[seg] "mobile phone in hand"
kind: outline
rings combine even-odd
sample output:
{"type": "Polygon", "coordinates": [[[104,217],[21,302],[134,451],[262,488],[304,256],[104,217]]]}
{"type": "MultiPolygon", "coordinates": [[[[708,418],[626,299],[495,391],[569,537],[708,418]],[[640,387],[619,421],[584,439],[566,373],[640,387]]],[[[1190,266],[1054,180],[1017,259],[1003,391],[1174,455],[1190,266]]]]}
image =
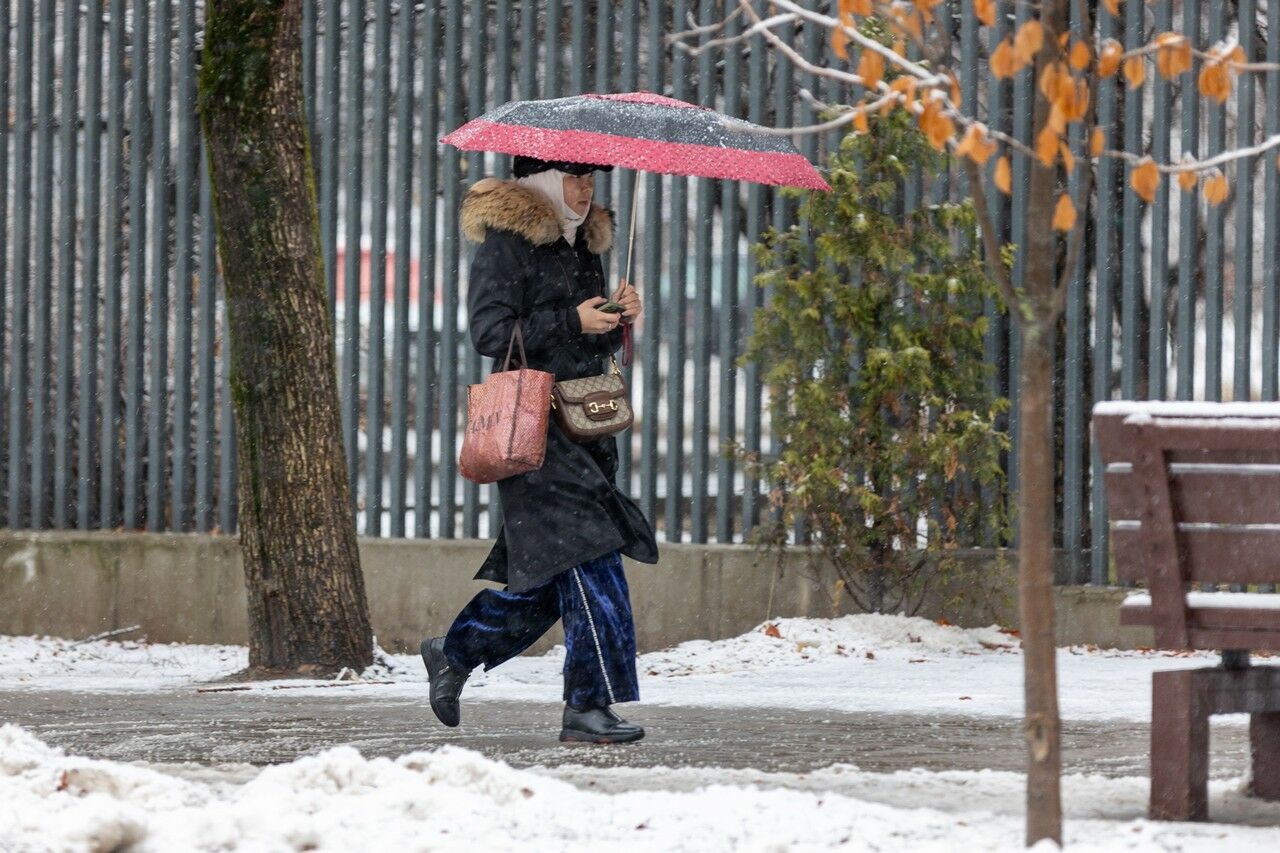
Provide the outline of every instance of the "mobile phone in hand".
{"type": "Polygon", "coordinates": [[[608,301],[598,306],[597,305],[597,310],[607,313],[621,313],[626,309],[622,304],[612,301],[608,301]]]}

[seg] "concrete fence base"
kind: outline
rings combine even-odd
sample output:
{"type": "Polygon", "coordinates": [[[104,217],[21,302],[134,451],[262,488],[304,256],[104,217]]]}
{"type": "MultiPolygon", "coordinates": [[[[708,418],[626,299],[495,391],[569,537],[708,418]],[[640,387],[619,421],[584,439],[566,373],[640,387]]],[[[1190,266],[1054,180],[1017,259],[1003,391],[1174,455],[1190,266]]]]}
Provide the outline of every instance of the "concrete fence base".
{"type": "MultiPolygon", "coordinates": [[[[136,624],[150,641],[242,644],[247,641],[245,593],[238,540],[230,536],[97,532],[0,531],[0,634],[45,635],[79,638],[136,624]]],[[[791,616],[832,616],[854,611],[847,596],[835,606],[829,593],[807,573],[800,553],[780,559],[746,546],[665,544],[658,566],[627,563],[639,650],[650,651],[691,639],[718,639],[741,634],[769,618],[791,616]]],[[[470,579],[491,545],[485,540],[361,539],[360,548],[373,625],[380,645],[392,651],[416,650],[421,637],[443,633],[456,613],[484,583],[470,579]]],[[[1059,587],[1057,633],[1060,643],[1129,648],[1151,644],[1150,629],[1123,628],[1117,623],[1122,590],[1099,587],[1059,587]]],[[[977,551],[965,555],[984,575],[983,587],[997,592],[958,606],[945,591],[926,600],[918,615],[964,625],[1017,624],[1011,556],[977,551]]],[[[557,627],[530,650],[536,654],[563,640],[557,627]]]]}

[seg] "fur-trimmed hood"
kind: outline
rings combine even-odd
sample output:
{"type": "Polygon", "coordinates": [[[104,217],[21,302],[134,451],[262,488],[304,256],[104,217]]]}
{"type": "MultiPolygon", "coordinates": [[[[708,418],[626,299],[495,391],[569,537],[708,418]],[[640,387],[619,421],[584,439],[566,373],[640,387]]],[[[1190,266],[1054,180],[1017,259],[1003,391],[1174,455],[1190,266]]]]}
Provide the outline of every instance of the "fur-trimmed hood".
{"type": "MultiPolygon", "coordinates": [[[[559,217],[552,205],[539,194],[514,181],[487,178],[478,182],[468,191],[461,208],[461,224],[466,238],[477,243],[482,243],[489,229],[512,231],[536,245],[545,245],[555,242],[562,234],[559,217]]],[[[602,254],[613,248],[615,224],[612,211],[593,203],[578,231],[578,239],[585,239],[587,247],[593,254],[602,254]]]]}

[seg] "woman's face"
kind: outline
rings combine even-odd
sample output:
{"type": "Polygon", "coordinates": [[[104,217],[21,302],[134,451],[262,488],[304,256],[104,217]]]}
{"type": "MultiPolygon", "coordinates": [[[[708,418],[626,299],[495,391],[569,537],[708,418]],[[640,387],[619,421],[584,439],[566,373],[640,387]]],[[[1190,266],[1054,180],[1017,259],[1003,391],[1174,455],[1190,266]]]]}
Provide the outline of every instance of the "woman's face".
{"type": "Polygon", "coordinates": [[[565,203],[579,215],[585,215],[590,205],[592,197],[594,184],[594,173],[590,172],[582,176],[564,175],[563,180],[563,194],[565,203]]]}

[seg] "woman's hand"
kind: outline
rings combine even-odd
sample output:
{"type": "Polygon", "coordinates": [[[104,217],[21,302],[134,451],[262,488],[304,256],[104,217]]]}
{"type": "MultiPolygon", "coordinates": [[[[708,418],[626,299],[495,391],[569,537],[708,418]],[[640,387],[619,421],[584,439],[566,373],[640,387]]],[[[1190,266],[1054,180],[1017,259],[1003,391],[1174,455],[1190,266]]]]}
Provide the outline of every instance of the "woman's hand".
{"type": "Polygon", "coordinates": [[[613,301],[623,304],[622,322],[631,324],[643,313],[643,306],[638,291],[625,280],[622,280],[618,289],[612,296],[613,301]]]}
{"type": "Polygon", "coordinates": [[[607,300],[603,297],[593,297],[576,306],[582,331],[588,334],[603,334],[614,330],[620,321],[620,315],[597,310],[597,306],[604,304],[607,300]]]}

